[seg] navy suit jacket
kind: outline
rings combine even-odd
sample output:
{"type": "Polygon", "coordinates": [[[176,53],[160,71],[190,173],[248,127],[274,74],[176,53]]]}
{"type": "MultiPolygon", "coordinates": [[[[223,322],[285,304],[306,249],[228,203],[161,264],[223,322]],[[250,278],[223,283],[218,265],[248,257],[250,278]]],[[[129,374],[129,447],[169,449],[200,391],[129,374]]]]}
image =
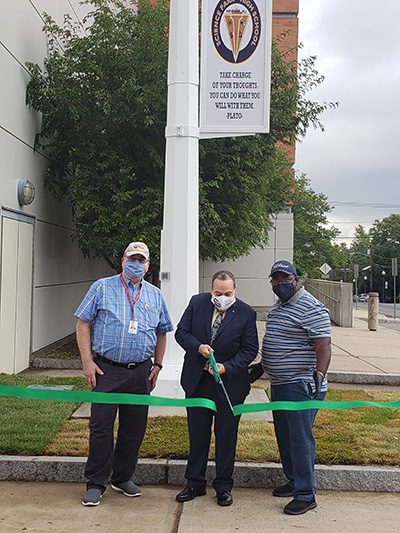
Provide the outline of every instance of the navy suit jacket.
{"type": "MultiPolygon", "coordinates": [[[[227,374],[221,375],[232,402],[237,403],[243,400],[250,390],[248,367],[258,353],[258,338],[256,326],[256,312],[248,305],[239,299],[227,310],[212,346],[216,361],[224,364],[227,374]]],[[[206,359],[198,353],[198,349],[201,344],[210,344],[211,326],[214,309],[210,293],[203,293],[192,297],[178,324],[175,336],[177,342],[186,351],[181,378],[181,384],[188,398],[192,396],[203,374],[206,359]]]]}

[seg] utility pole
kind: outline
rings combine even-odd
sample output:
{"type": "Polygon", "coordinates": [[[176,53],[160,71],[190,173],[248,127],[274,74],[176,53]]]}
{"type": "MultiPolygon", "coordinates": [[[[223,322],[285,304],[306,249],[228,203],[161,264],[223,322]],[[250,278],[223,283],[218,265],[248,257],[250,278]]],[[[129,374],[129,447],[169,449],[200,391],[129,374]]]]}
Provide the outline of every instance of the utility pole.
{"type": "MultiPolygon", "coordinates": [[[[199,52],[198,23],[199,9],[198,0],[170,0],[170,11],[168,74],[168,110],[167,114],[164,204],[164,222],[161,238],[161,286],[175,328],[191,296],[198,293],[199,266],[198,237],[198,208],[199,142],[198,107],[199,77],[199,52]]],[[[183,352],[171,334],[168,339],[163,370],[158,381],[156,394],[175,397],[183,394],[179,385],[180,374],[183,358],[183,352]]]]}
{"type": "Polygon", "coordinates": [[[373,278],[372,267],[373,269],[372,262],[372,257],[371,248],[368,248],[366,252],[366,253],[369,257],[370,273],[369,271],[370,278],[370,282],[369,292],[372,292],[373,288],[372,286],[373,278]]]}
{"type": "Polygon", "coordinates": [[[394,305],[394,317],[396,320],[396,297],[397,295],[396,282],[398,274],[398,262],[397,258],[392,258],[392,265],[393,285],[394,305]]]}

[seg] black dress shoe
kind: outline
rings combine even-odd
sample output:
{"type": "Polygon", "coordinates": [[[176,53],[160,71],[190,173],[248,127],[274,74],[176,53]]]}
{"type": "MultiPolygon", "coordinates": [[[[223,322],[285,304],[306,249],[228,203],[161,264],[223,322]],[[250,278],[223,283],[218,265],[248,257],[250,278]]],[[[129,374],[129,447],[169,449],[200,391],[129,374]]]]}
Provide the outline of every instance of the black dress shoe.
{"type": "Polygon", "coordinates": [[[217,492],[217,504],[221,506],[228,506],[232,505],[233,501],[233,499],[231,493],[227,491],[221,491],[217,492]]]}
{"type": "Polygon", "coordinates": [[[276,497],[289,497],[293,496],[293,489],[288,483],[284,485],[276,488],[272,490],[272,495],[276,497]]]}
{"type": "Polygon", "coordinates": [[[284,511],[285,514],[294,515],[298,515],[306,513],[308,511],[317,507],[317,504],[314,497],[313,499],[307,501],[299,500],[294,499],[285,506],[284,511]]]}
{"type": "Polygon", "coordinates": [[[201,496],[206,494],[206,492],[205,488],[202,489],[190,487],[185,487],[182,491],[177,494],[175,498],[177,502],[186,502],[192,500],[196,497],[201,496]]]}

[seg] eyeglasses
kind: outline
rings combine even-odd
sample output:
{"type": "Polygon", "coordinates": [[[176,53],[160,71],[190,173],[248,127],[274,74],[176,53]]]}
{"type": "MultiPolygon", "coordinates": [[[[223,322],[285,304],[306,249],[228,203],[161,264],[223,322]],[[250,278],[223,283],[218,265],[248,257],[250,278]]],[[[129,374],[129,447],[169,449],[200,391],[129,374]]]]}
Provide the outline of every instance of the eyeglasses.
{"type": "Polygon", "coordinates": [[[270,282],[272,286],[283,285],[290,284],[295,280],[295,276],[291,276],[289,277],[283,278],[271,279],[270,282]]]}

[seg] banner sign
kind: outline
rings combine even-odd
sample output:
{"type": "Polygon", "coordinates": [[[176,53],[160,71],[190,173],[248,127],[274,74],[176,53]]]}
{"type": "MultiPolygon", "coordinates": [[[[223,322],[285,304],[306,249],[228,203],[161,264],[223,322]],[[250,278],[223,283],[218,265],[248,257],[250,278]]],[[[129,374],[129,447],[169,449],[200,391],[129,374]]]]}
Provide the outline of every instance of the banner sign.
{"type": "Polygon", "coordinates": [[[268,133],[269,126],[271,55],[272,0],[202,0],[202,29],[200,103],[200,133],[268,133]]]}

